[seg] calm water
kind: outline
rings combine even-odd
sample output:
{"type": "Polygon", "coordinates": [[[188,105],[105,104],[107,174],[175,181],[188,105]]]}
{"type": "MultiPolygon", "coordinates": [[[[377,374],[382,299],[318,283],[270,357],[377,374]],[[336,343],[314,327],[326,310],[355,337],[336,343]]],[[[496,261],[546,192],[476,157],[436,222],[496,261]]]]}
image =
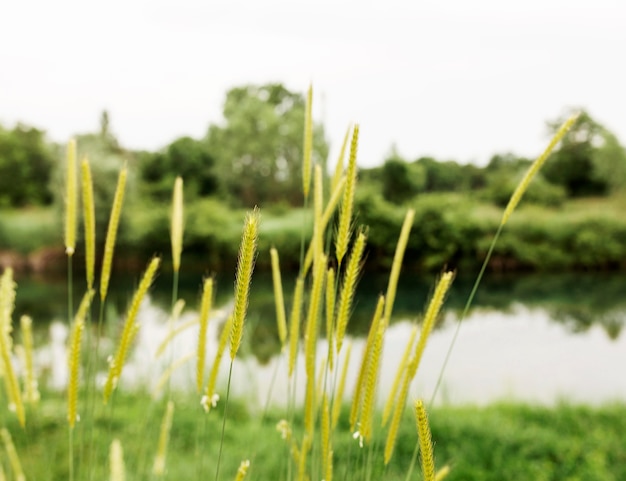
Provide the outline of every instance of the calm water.
{"type": "MultiPolygon", "coordinates": [[[[437,398],[438,402],[481,404],[503,399],[550,403],[562,400],[595,403],[626,399],[626,337],[622,332],[626,319],[626,275],[533,276],[489,277],[481,286],[469,317],[464,320],[437,398]]],[[[270,276],[259,274],[253,280],[250,314],[243,352],[249,354],[235,363],[235,391],[241,396],[264,403],[275,375],[277,380],[272,389],[273,402],[280,403],[287,399],[285,363],[279,353],[270,276]]],[[[171,276],[164,274],[155,282],[150,299],[142,307],[139,318],[142,327],[133,354],[124,370],[122,384],[154,388],[169,359],[178,359],[195,350],[198,329],[188,329],[176,339],[167,355],[155,359],[155,350],[168,332],[167,313],[171,300],[171,276]]],[[[63,280],[51,282],[33,278],[19,278],[15,320],[23,313],[32,314],[38,327],[39,361],[51,386],[62,388],[66,378],[64,345],[67,291],[63,280]]],[[[390,388],[410,329],[425,307],[436,277],[402,276],[396,302],[394,318],[386,336],[380,385],[382,396],[390,388]]],[[[458,317],[471,288],[471,280],[458,278],[448,298],[442,320],[430,340],[412,389],[412,395],[430,398],[457,324],[458,317]]],[[[378,294],[386,290],[387,276],[365,275],[361,281],[349,330],[353,345],[347,395],[351,393],[369,323],[378,294]]],[[[114,338],[138,277],[126,276],[124,281],[115,283],[107,309],[109,319],[107,332],[114,338]]],[[[232,278],[218,277],[217,305],[222,307],[210,323],[208,360],[212,361],[219,329],[225,317],[232,290],[232,278]]],[[[180,296],[188,302],[180,323],[195,318],[202,275],[181,278],[180,296]]],[[[194,385],[195,365],[193,360],[179,369],[172,382],[174,387],[184,389],[194,385]]],[[[327,347],[322,339],[318,349],[320,363],[327,347]]],[[[286,294],[292,291],[288,276],[284,276],[286,294]]],[[[223,362],[222,379],[229,367],[223,362]]]]}

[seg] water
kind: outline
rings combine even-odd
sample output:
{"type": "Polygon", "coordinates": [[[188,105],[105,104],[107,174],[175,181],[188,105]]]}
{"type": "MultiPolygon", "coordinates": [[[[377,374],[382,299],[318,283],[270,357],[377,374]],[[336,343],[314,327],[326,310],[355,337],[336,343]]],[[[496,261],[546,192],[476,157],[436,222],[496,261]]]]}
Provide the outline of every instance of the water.
{"type": "MultiPolygon", "coordinates": [[[[465,404],[484,404],[500,400],[523,401],[548,404],[564,401],[595,404],[626,399],[626,338],[621,332],[626,322],[626,303],[621,293],[626,292],[626,276],[534,276],[488,279],[480,288],[475,307],[464,321],[436,399],[438,403],[465,404]]],[[[287,398],[286,361],[280,354],[275,325],[273,297],[269,277],[261,275],[254,278],[249,318],[241,354],[234,364],[234,394],[263,406],[271,392],[271,403],[283,404],[287,398]]],[[[122,375],[121,388],[143,387],[158,395],[159,378],[169,363],[193,353],[197,344],[197,326],[184,331],[159,358],[154,353],[168,331],[169,280],[165,274],[156,284],[152,295],[142,306],[138,318],[142,328],[122,375]]],[[[52,388],[62,388],[66,380],[64,290],[63,284],[19,279],[17,315],[36,302],[41,317],[55,322],[39,322],[38,343],[45,346],[38,351],[38,362],[52,388]],[[47,291],[52,294],[48,303],[45,295],[47,291]]],[[[412,325],[423,309],[436,278],[404,276],[398,292],[395,314],[386,336],[381,370],[379,403],[384,401],[392,383],[412,325]]],[[[430,399],[458,321],[459,314],[471,285],[471,280],[457,279],[447,301],[442,320],[431,336],[410,395],[430,399]]],[[[362,279],[349,332],[353,346],[345,398],[352,395],[364,344],[364,338],[378,294],[386,289],[386,277],[370,275],[362,279]]],[[[227,279],[217,279],[221,291],[216,302],[223,307],[216,311],[209,325],[207,362],[212,362],[220,329],[227,315],[231,289],[227,279]]],[[[109,331],[112,338],[119,332],[122,314],[132,294],[132,279],[125,286],[118,283],[111,299],[109,331]]],[[[201,277],[182,279],[181,296],[187,300],[187,307],[179,323],[195,319],[201,277]]],[[[191,357],[172,377],[171,388],[183,390],[195,389],[195,358],[191,357]]],[[[225,385],[229,360],[227,352],[220,369],[219,386],[225,385]]],[[[325,357],[327,343],[321,338],[318,347],[318,363],[325,357]]],[[[304,385],[303,359],[299,359],[298,380],[304,385]]],[[[105,339],[103,353],[113,352],[114,342],[105,339]]],[[[291,286],[286,282],[285,291],[291,292],[291,286]]],[[[304,394],[300,389],[297,398],[302,399],[304,394]]]]}

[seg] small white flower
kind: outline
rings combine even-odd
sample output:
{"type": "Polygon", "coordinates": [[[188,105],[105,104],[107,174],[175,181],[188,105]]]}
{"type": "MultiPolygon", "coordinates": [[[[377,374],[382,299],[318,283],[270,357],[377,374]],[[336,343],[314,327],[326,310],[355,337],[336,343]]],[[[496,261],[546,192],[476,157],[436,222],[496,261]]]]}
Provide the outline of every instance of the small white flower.
{"type": "Polygon", "coordinates": [[[276,428],[281,434],[281,438],[287,440],[290,436],[291,432],[288,421],[284,419],[282,419],[277,423],[276,428]]]}
{"type": "Polygon", "coordinates": [[[218,394],[216,393],[209,398],[207,395],[202,396],[200,403],[206,412],[208,412],[210,408],[215,408],[220,398],[218,394]]]}

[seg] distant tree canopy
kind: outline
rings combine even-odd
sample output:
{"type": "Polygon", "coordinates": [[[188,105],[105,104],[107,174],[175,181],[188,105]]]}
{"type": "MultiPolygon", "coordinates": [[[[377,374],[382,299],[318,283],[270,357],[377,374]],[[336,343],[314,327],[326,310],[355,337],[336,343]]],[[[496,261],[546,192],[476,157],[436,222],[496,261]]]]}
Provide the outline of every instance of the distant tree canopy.
{"type": "Polygon", "coordinates": [[[176,176],[182,176],[185,183],[185,191],[188,198],[211,195],[217,192],[217,179],[215,161],[206,142],[193,139],[189,137],[181,137],[173,142],[160,152],[151,153],[147,151],[139,155],[140,176],[148,193],[156,200],[168,200],[172,194],[172,189],[176,176]]]}
{"type": "MultiPolygon", "coordinates": [[[[280,200],[295,204],[302,203],[302,151],[304,123],[305,100],[302,94],[290,91],[281,84],[268,84],[260,86],[251,85],[230,89],[227,94],[223,110],[224,124],[211,126],[206,137],[209,150],[216,160],[216,172],[220,190],[238,205],[249,207],[259,204],[280,200]]],[[[328,151],[328,145],[321,125],[315,123],[312,161],[324,164],[328,151]]]]}
{"type": "MultiPolygon", "coordinates": [[[[623,187],[626,180],[626,151],[619,143],[614,134],[597,122],[586,111],[582,111],[577,121],[561,142],[560,147],[551,155],[543,169],[543,174],[548,181],[554,184],[563,186],[569,196],[605,195],[623,187]]],[[[571,112],[565,116],[547,124],[552,136],[568,116],[571,112]]]]}
{"type": "Polygon", "coordinates": [[[0,127],[0,207],[19,207],[31,205],[51,204],[53,197],[50,188],[50,181],[55,157],[51,148],[46,142],[44,131],[23,125],[18,125],[10,130],[0,127]]]}
{"type": "Polygon", "coordinates": [[[408,163],[394,152],[384,163],[381,170],[382,192],[385,199],[396,204],[400,204],[414,197],[420,192],[424,191],[426,184],[426,170],[422,165],[415,163],[408,163]]]}

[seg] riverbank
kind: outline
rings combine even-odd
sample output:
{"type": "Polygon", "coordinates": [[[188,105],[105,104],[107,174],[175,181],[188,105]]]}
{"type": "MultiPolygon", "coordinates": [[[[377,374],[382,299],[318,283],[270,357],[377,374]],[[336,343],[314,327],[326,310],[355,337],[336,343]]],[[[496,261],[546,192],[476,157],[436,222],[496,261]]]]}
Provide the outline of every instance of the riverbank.
{"type": "MultiPolygon", "coordinates": [[[[564,404],[551,408],[519,404],[494,404],[486,407],[438,407],[431,410],[429,416],[434,441],[437,466],[449,465],[452,471],[446,480],[506,481],[531,480],[560,481],[576,479],[603,481],[626,479],[626,404],[613,404],[594,408],[564,404]]],[[[103,407],[98,397],[94,417],[85,415],[85,407],[81,405],[84,421],[79,422],[74,434],[76,442],[77,479],[84,479],[90,470],[97,479],[108,479],[108,454],[110,442],[117,437],[123,446],[128,479],[149,479],[157,448],[161,417],[165,409],[165,401],[153,401],[146,395],[119,392],[112,406],[103,407]],[[86,449],[92,436],[95,447],[91,453],[86,449]]],[[[221,468],[223,479],[233,479],[240,461],[250,459],[249,479],[284,479],[289,454],[286,443],[275,426],[287,413],[273,410],[265,416],[248,411],[243,405],[230,400],[221,468]]],[[[212,479],[220,443],[223,403],[207,414],[203,412],[196,396],[174,395],[175,408],[166,463],[168,479],[212,479]]],[[[65,400],[63,395],[45,393],[39,405],[30,413],[26,430],[19,429],[12,416],[4,420],[13,436],[27,479],[47,480],[68,479],[67,425],[65,418],[65,400]]],[[[383,477],[382,463],[383,433],[376,427],[372,454],[374,479],[404,480],[417,438],[413,415],[408,410],[401,424],[394,458],[383,477]]],[[[335,479],[342,479],[364,479],[361,470],[368,448],[360,450],[345,421],[340,421],[333,438],[335,479]]],[[[299,420],[294,421],[294,434],[300,432],[299,420]]]]}
{"type": "MultiPolygon", "coordinates": [[[[488,268],[495,272],[544,271],[626,271],[626,197],[617,195],[612,197],[569,200],[557,207],[522,205],[506,225],[496,246],[488,268]]],[[[500,222],[502,210],[467,194],[425,194],[405,206],[397,207],[374,195],[365,194],[357,198],[357,225],[369,226],[365,270],[386,270],[390,265],[406,208],[415,208],[415,219],[405,256],[404,271],[440,271],[443,265],[467,271],[476,270],[482,262],[500,222]]],[[[0,220],[0,267],[12,266],[17,270],[36,272],[54,271],[65,265],[62,244],[61,214],[53,208],[1,211],[0,220]]],[[[185,249],[184,256],[203,259],[202,268],[214,271],[232,269],[235,263],[244,211],[232,210],[215,199],[202,199],[186,206],[185,249]]],[[[145,259],[154,253],[169,253],[169,206],[135,203],[125,209],[116,246],[116,261],[119,269],[145,265],[145,259]]],[[[307,239],[310,235],[311,213],[302,209],[283,209],[273,206],[262,211],[257,268],[267,269],[270,263],[269,250],[272,245],[279,250],[283,270],[298,269],[302,231],[307,239]]],[[[81,248],[76,255],[75,266],[81,266],[81,248]]]]}

